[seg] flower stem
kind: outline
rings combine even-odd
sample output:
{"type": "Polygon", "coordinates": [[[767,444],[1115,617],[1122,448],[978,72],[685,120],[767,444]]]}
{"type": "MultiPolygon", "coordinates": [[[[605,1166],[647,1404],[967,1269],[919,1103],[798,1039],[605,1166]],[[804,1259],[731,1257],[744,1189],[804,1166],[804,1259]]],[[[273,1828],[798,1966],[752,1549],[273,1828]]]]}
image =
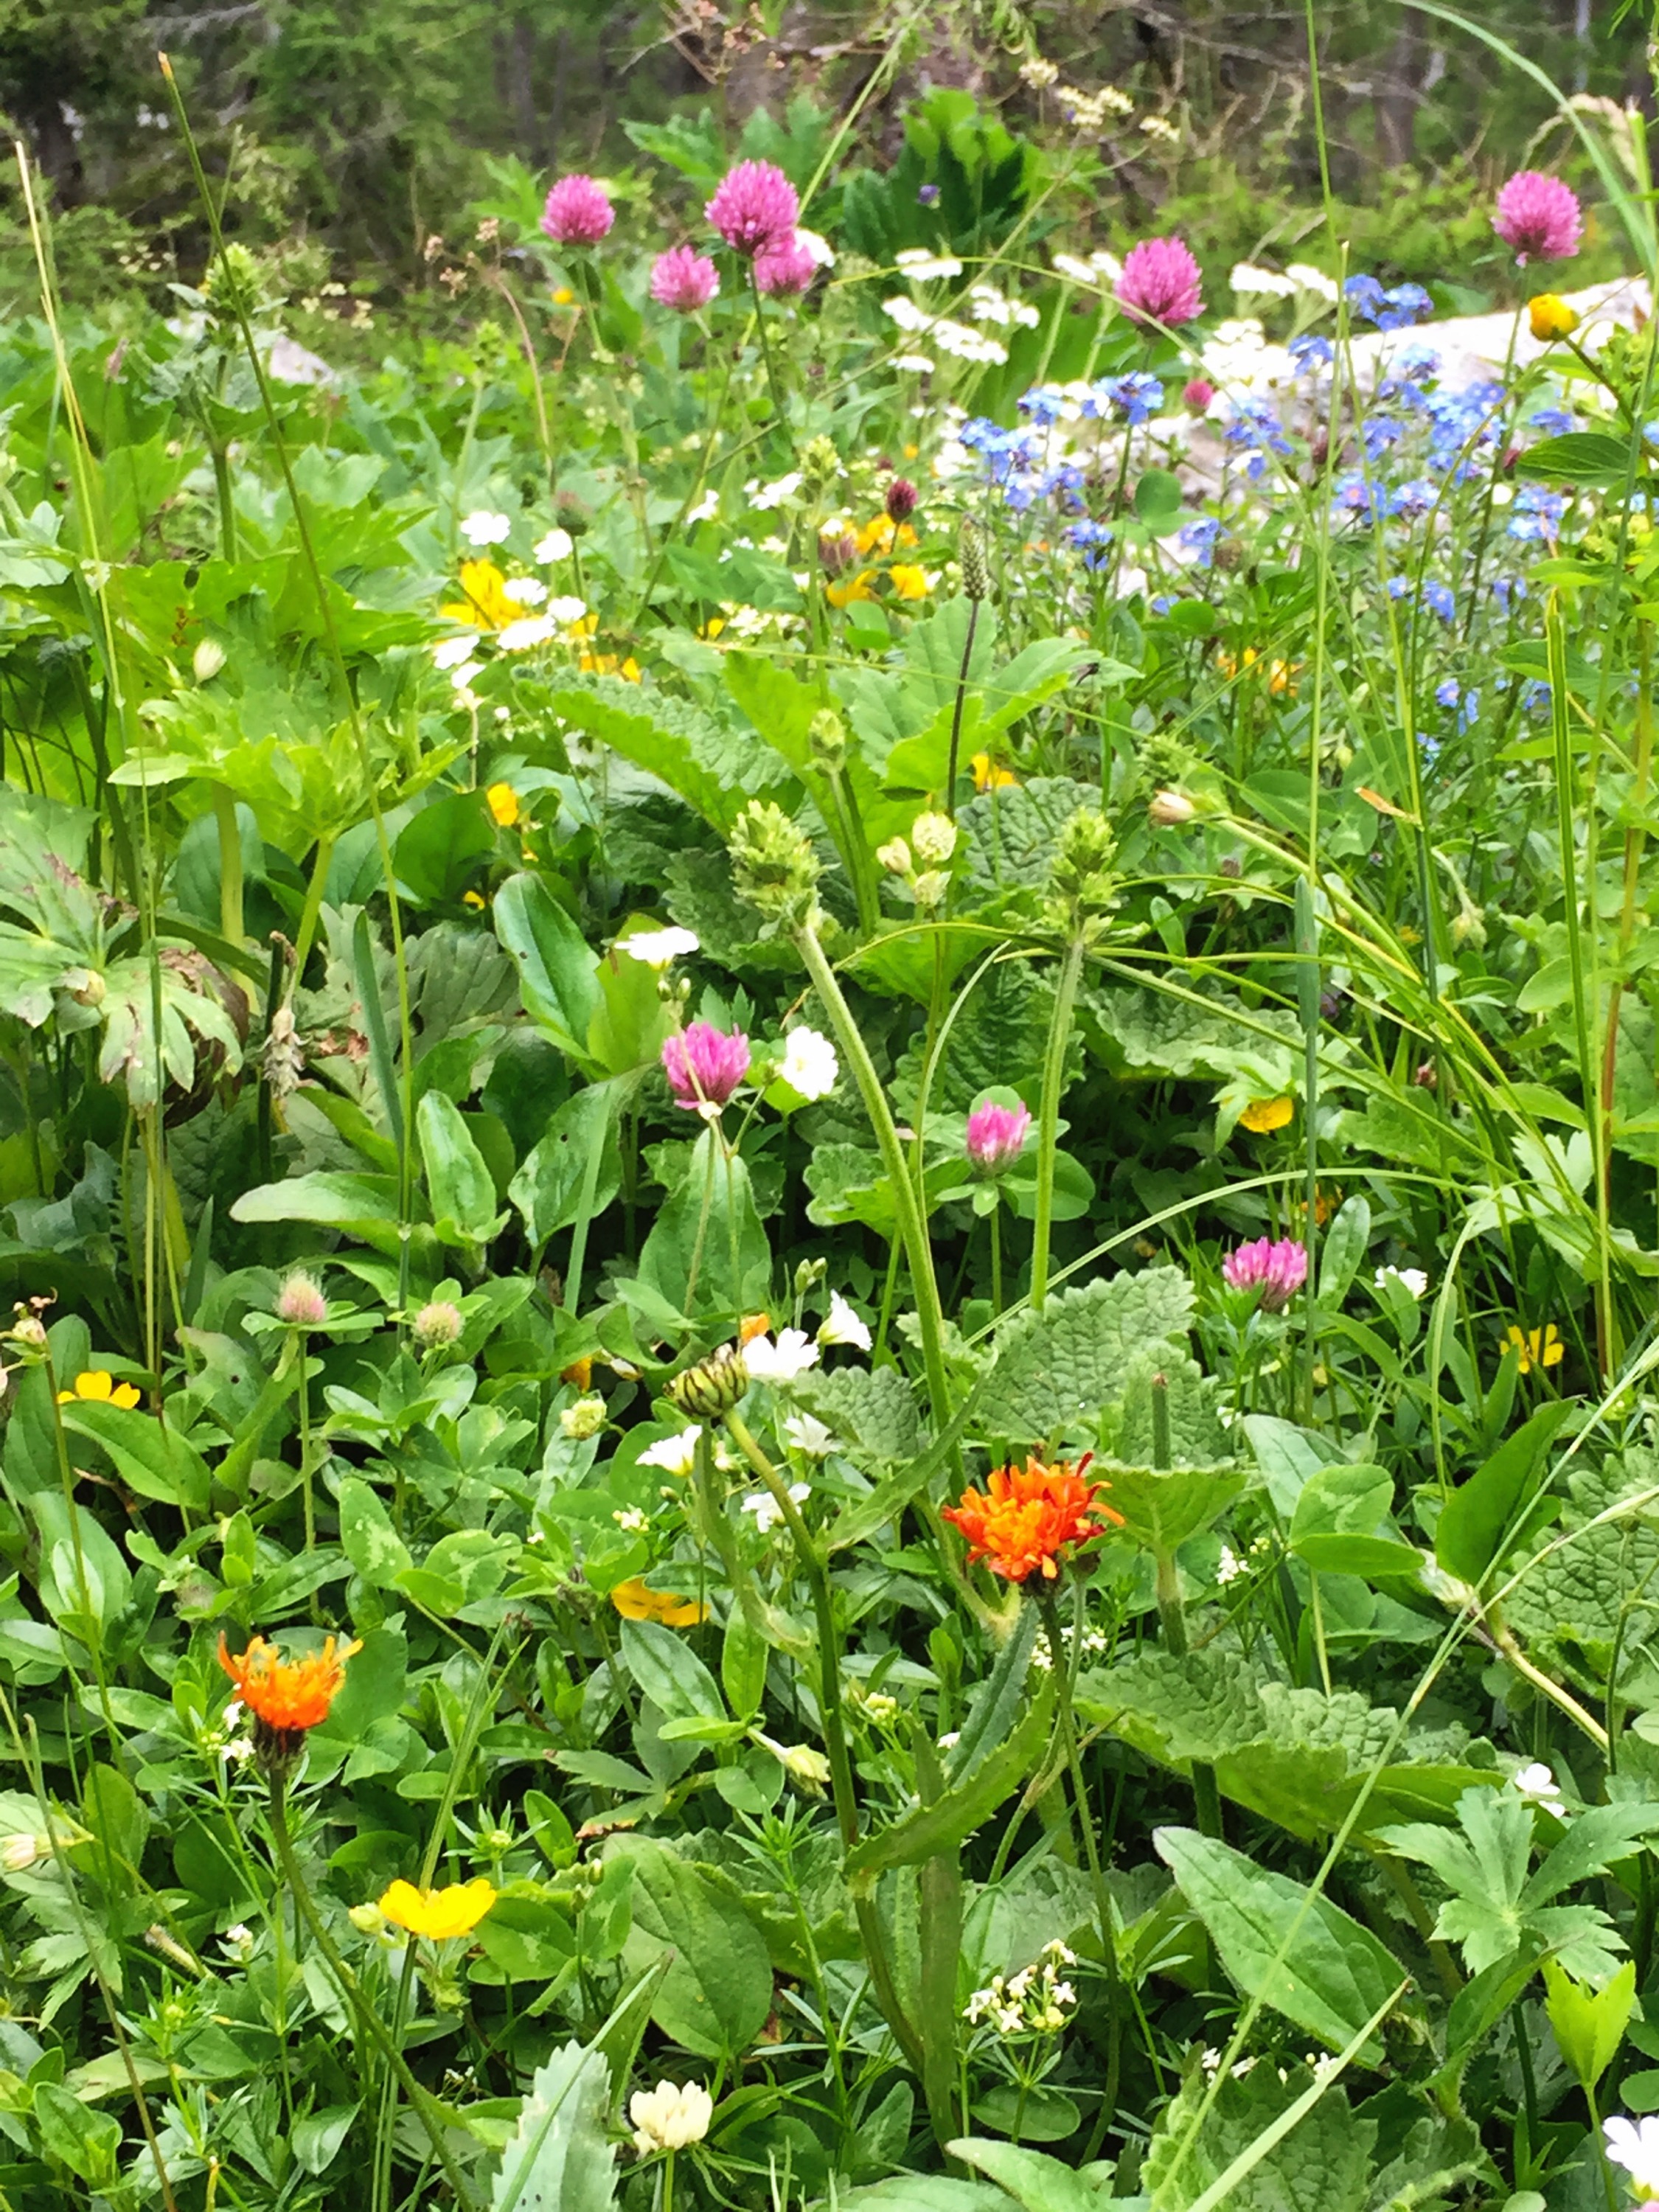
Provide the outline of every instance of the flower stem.
{"type": "Polygon", "coordinates": [[[969,600],[969,617],[956,691],[949,747],[945,795],[945,811],[953,823],[956,817],[956,791],[961,728],[981,602],[977,598],[969,600]]]}
{"type": "Polygon", "coordinates": [[[288,1822],[283,1778],[275,1771],[269,1777],[271,1823],[279,1863],[298,1910],[361,2025],[398,2078],[427,2134],[437,2160],[463,2212],[474,2212],[476,2200],[455,2163],[447,2142],[447,2118],[441,2107],[414,2075],[318,1913],[294,1850],[288,1822]]]}
{"type": "Polygon", "coordinates": [[[1029,1302],[1032,1311],[1041,1311],[1047,1296],[1059,1114],[1066,1052],[1085,950],[1080,933],[1067,944],[1057,987],[1046,1053],[1039,1128],[1036,1206],[1029,1302]]]}

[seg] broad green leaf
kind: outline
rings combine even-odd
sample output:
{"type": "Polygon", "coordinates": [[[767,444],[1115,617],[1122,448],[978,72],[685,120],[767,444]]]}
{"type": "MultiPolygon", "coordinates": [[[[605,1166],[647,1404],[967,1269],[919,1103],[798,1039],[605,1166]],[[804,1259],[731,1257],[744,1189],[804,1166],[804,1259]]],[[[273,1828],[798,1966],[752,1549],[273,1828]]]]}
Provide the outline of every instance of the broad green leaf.
{"type": "Polygon", "coordinates": [[[368,1483],[356,1477],[347,1477],[339,1484],[337,1493],[342,1548],[356,1571],[372,1585],[381,1588],[413,1563],[409,1550],[396,1530],[382,1502],[368,1483]]]}
{"type": "Polygon", "coordinates": [[[1619,2051],[1635,2004],[1636,1964],[1628,1960],[1601,1989],[1575,1981],[1554,1960],[1543,1961],[1547,2017],[1562,2053],[1583,2090],[1591,2094],[1619,2051]]]}
{"type": "Polygon", "coordinates": [[[465,1249],[488,1243],[501,1230],[507,1217],[495,1209],[495,1189],[493,1178],[459,1109],[443,1092],[432,1088],[421,1097],[415,1119],[435,1231],[443,1243],[465,1249]]]}
{"type": "Polygon", "coordinates": [[[395,1227],[398,1218],[397,1182],[393,1177],[331,1171],[313,1171],[283,1181],[258,1186],[238,1196],[231,1209],[233,1218],[246,1223],[301,1221],[361,1232],[367,1227],[395,1227]]]}
{"type": "MultiPolygon", "coordinates": [[[[1230,1976],[1246,1996],[1260,1999],[1337,2051],[1358,2035],[1401,1979],[1398,1963],[1378,1939],[1322,1894],[1258,1864],[1221,1842],[1182,1828],[1161,1828],[1153,1832],[1154,1847],[1175,1875],[1185,1899],[1209,1931],[1230,1976]]],[[[1381,2063],[1381,2049],[1372,2041],[1361,2055],[1367,2064],[1381,2063]]]]}
{"type": "MultiPolygon", "coordinates": [[[[1601,430],[1571,431],[1540,441],[1520,453],[1516,464],[1516,475],[1548,481],[1591,486],[1621,485],[1626,482],[1632,468],[1631,440],[1601,430]]],[[[1637,473],[1641,473],[1638,454],[1637,473]]]]}
{"type": "Polygon", "coordinates": [[[575,924],[538,878],[521,873],[509,878],[495,895],[491,913],[497,937],[516,965],[526,1012],[553,1043],[579,1062],[585,1057],[590,1026],[599,1002],[596,957],[575,924]]]}
{"type": "Polygon", "coordinates": [[[737,1897],[663,1844],[644,1838],[615,1838],[607,1846],[607,1856],[628,1856],[634,1863],[633,1924],[623,1956],[629,1972],[654,1966],[666,1949],[674,1954],[653,1999],[652,2017],[665,2034],[699,2057],[733,2063],[760,2032],[772,2005],[772,1971],[764,1940],[737,1897]]]}
{"type": "Polygon", "coordinates": [[[661,1208],[640,1254],[639,1279],[682,1315],[711,1309],[740,1314],[765,1307],[771,1270],[771,1245],[756,1205],[747,1164],[740,1156],[728,1151],[715,1132],[705,1127],[697,1138],[688,1172],[661,1208]]]}
{"type": "Polygon", "coordinates": [[[206,1510],[211,1492],[211,1475],[194,1445],[138,1407],[125,1408],[75,1398],[60,1407],[64,1429],[99,1443],[109,1455],[124,1485],[138,1495],[198,1511],[206,1510]]]}
{"type": "Polygon", "coordinates": [[[977,2137],[954,2140],[945,2147],[949,2154],[996,2181],[1027,2212],[1104,2212],[1110,2200],[1110,2180],[1104,2173],[1096,2179],[1053,2157],[1024,2148],[1015,2143],[977,2137]]]}
{"type": "Polygon", "coordinates": [[[1449,1498],[1434,1529],[1437,1563],[1449,1573],[1477,1588],[1501,1556],[1504,1540],[1537,1490],[1547,1449],[1573,1409],[1570,1401],[1557,1401],[1539,1409],[1449,1498]]]}
{"type": "MultiPolygon", "coordinates": [[[[1194,2074],[1159,2117],[1143,2169],[1148,2212],[1190,2212],[1240,2158],[1245,2156],[1316,2086],[1308,2069],[1297,2066],[1282,2082],[1276,2067],[1260,2065],[1243,2079],[1224,2081],[1189,2149],[1181,2155],[1212,2087],[1201,2070],[1194,2074]]],[[[1225,2212],[1359,2212],[1368,2204],[1377,2125],[1354,2114],[1340,2087],[1332,2087],[1226,2191],[1225,2212]]]]}
{"type": "Polygon", "coordinates": [[[845,1855],[845,1871],[854,1890],[869,1891],[882,1871],[893,1867],[918,1864],[955,1848],[976,1830],[1031,1771],[1048,1744],[1053,1723],[1054,1683],[1047,1676],[1017,1727],[981,1758],[962,1783],[946,1789],[939,1798],[886,1827],[866,1835],[845,1855]]]}
{"type": "Polygon", "coordinates": [[[393,849],[393,865],[398,878],[416,905],[454,904],[495,847],[495,830],[483,792],[470,791],[440,796],[417,811],[398,836],[393,849]]]}
{"type": "Polygon", "coordinates": [[[507,1194],[524,1218],[526,1239],[539,1251],[552,1236],[577,1222],[593,1148],[603,1146],[589,1218],[595,1218],[612,1203],[621,1186],[622,1172],[617,1118],[621,1089],[607,1082],[585,1085],[558,1108],[510,1183],[507,1194]]]}
{"type": "Polygon", "coordinates": [[[1337,1464],[1316,1469],[1298,1496],[1289,1533],[1289,1547],[1318,1571],[1352,1574],[1367,1578],[1419,1575],[1424,1555],[1395,1534],[1389,1514],[1394,1492],[1393,1480],[1383,1468],[1337,1464]]]}
{"type": "Polygon", "coordinates": [[[1342,1304],[1364,1257],[1370,1234],[1371,1217],[1368,1200],[1358,1194],[1344,1201],[1322,1241],[1317,1296],[1321,1303],[1332,1310],[1342,1304]]]}
{"type": "Polygon", "coordinates": [[[1283,1521],[1291,1519],[1303,1487],[1321,1467],[1338,1462],[1339,1453],[1326,1439],[1273,1415],[1245,1415],[1242,1424],[1260,1465],[1274,1508],[1283,1521]]]}
{"type": "Polygon", "coordinates": [[[553,712],[664,782],[723,835],[750,799],[779,798],[795,786],[787,771],[763,755],[757,761],[753,735],[727,727],[692,703],[604,676],[584,684],[563,682],[550,701],[553,712]]]}
{"type": "Polygon", "coordinates": [[[1174,1267],[1156,1267],[1134,1275],[1126,1273],[1051,1294],[1042,1313],[1026,1311],[1008,1326],[999,1340],[994,1393],[998,1432],[1016,1440],[1054,1442],[1081,1432],[1092,1434],[1103,1408],[1120,1401],[1135,1355],[1183,1347],[1194,1296],[1188,1276],[1174,1267]]]}
{"type": "Polygon", "coordinates": [[[507,2145],[491,2192],[490,2212],[609,2212],[616,2199],[615,2149],[607,2135],[611,2076],[603,2055],[572,2041],[556,2050],[533,2076],[514,2134],[507,2145]]]}
{"type": "Polygon", "coordinates": [[[1100,1475],[1107,1486],[1104,1503],[1122,1519],[1120,1536],[1152,1552],[1170,1554],[1195,1534],[1211,1525],[1246,1486],[1246,1474],[1230,1468],[1175,1468],[1162,1469],[1124,1465],[1113,1459],[1093,1462],[1091,1471],[1100,1475]]]}
{"type": "Polygon", "coordinates": [[[641,1690],[668,1720],[726,1722],[726,1707],[714,1679],[682,1637],[659,1623],[623,1618],[620,1625],[620,1645],[623,1659],[641,1690]]]}
{"type": "Polygon", "coordinates": [[[1009,2200],[1005,2192],[988,2183],[974,2182],[941,2174],[902,2172],[878,2184],[839,2192],[836,2201],[842,2212],[1008,2212],[1009,2200]]]}
{"type": "Polygon", "coordinates": [[[914,1460],[923,1446],[914,1387],[896,1366],[875,1369],[846,1366],[830,1370],[813,1370],[798,1378],[793,1388],[794,1399],[865,1457],[899,1463],[914,1460]]]}

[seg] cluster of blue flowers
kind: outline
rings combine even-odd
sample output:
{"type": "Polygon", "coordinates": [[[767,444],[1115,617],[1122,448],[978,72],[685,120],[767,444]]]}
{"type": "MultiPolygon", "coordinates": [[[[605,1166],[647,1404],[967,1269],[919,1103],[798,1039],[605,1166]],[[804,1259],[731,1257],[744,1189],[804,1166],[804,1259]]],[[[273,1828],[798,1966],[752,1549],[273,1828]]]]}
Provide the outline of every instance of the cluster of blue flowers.
{"type": "Polygon", "coordinates": [[[1355,313],[1382,331],[1389,331],[1411,325],[1432,309],[1432,299],[1422,287],[1410,282],[1385,289],[1376,277],[1364,274],[1349,276],[1344,287],[1345,296],[1355,313]]]}

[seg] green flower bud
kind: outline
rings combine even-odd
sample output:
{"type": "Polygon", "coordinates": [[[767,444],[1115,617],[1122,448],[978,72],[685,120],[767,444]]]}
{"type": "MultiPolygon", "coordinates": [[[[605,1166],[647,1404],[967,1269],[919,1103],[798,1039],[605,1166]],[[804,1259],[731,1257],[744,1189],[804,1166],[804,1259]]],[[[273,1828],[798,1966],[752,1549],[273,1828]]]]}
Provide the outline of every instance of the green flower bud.
{"type": "Polygon", "coordinates": [[[748,1369],[741,1348],[734,1343],[720,1346],[702,1361],[672,1377],[665,1387],[665,1394],[678,1411],[692,1419],[710,1422],[737,1406],[749,1386],[748,1369]]]}
{"type": "Polygon", "coordinates": [[[973,516],[964,516],[960,527],[959,556],[963,592],[969,599],[978,603],[990,596],[990,579],[982,530],[973,516]]]}
{"type": "Polygon", "coordinates": [[[956,824],[946,815],[929,811],[918,816],[913,824],[910,842],[917,859],[925,867],[938,868],[945,866],[953,856],[957,841],[956,824]]]}
{"type": "Polygon", "coordinates": [[[845,762],[848,748],[848,737],[845,725],[839,715],[830,709],[823,709],[814,714],[809,726],[808,737],[811,753],[815,762],[832,773],[839,770],[845,762]]]}
{"type": "Polygon", "coordinates": [[[815,890],[822,866],[806,836],[775,803],[750,801],[731,829],[729,848],[737,893],[773,922],[794,929],[810,921],[815,911],[815,890]]]}
{"type": "Polygon", "coordinates": [[[1048,918],[1057,927],[1068,930],[1098,921],[1109,913],[1115,902],[1118,881],[1112,867],[1116,842],[1103,815],[1096,807],[1078,808],[1061,827],[1050,878],[1050,895],[1047,903],[1048,918]]]}
{"type": "Polygon", "coordinates": [[[840,456],[832,440],[820,433],[806,442],[800,453],[801,472],[807,484],[816,489],[820,489],[836,481],[843,472],[840,456]]]}

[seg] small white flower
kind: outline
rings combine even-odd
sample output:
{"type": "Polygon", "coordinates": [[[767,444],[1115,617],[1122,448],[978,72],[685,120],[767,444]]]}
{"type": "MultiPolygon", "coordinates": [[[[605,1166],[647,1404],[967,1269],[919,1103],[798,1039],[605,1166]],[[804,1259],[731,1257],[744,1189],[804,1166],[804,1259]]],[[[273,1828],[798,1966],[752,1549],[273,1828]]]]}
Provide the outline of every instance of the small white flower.
{"type": "Polygon", "coordinates": [[[980,364],[1000,365],[1007,362],[1007,349],[996,340],[946,317],[933,324],[929,335],[939,349],[960,359],[980,364]]]}
{"type": "Polygon", "coordinates": [[[244,1764],[253,1757],[255,1747],[251,1736],[234,1739],[224,1746],[221,1756],[225,1761],[239,1765],[244,1764]]]}
{"type": "Polygon", "coordinates": [[[227,1957],[234,1962],[244,1963],[252,1956],[256,1940],[252,1930],[245,1923],[236,1923],[226,1930],[221,1939],[221,1946],[227,1957]]]}
{"type": "Polygon", "coordinates": [[[555,565],[569,558],[574,550],[574,542],[569,533],[562,528],[554,527],[533,548],[533,557],[543,565],[555,565]]]}
{"type": "Polygon", "coordinates": [[[809,1103],[822,1099],[833,1089],[838,1076],[838,1060],[833,1043],[822,1034],[808,1027],[798,1026],[788,1032],[785,1040],[785,1052],[777,1071],[780,1077],[809,1103]]]}
{"type": "Polygon", "coordinates": [[[467,659],[450,672],[450,680],[453,687],[459,696],[462,703],[470,706],[474,706],[477,703],[469,688],[474,679],[483,672],[484,663],[476,659],[467,659]]]}
{"type": "Polygon", "coordinates": [[[640,1454],[636,1465],[658,1468],[678,1477],[689,1476],[693,1471],[697,1442],[702,1431],[698,1425],[693,1425],[675,1435],[654,1443],[640,1454]]]}
{"type": "Polygon", "coordinates": [[[1420,1300],[1428,1291],[1429,1279],[1425,1271],[1413,1267],[1398,1268],[1390,1266],[1377,1268],[1374,1279],[1377,1289],[1384,1289],[1391,1279],[1407,1291],[1414,1300],[1420,1300]]]}
{"type": "Polygon", "coordinates": [[[957,1747],[961,1739],[960,1730],[952,1730],[938,1738],[938,1747],[943,1751],[951,1751],[957,1747]]]}
{"type": "MultiPolygon", "coordinates": [[[[757,1532],[763,1534],[768,1534],[784,1519],[782,1507],[769,1490],[744,1496],[741,1509],[753,1516],[757,1532]]],[[[811,1496],[810,1485],[801,1482],[789,1486],[788,1494],[792,1501],[799,1506],[811,1496]]]]}
{"type": "Polygon", "coordinates": [[[558,626],[556,616],[550,611],[539,616],[522,617],[506,625],[498,634],[498,642],[503,651],[512,653],[529,650],[551,641],[558,626]]]}
{"type": "Polygon", "coordinates": [[[793,498],[800,488],[803,479],[800,471],[790,472],[757,489],[750,495],[750,505],[757,510],[767,511],[778,507],[793,498]]]}
{"type": "Polygon", "coordinates": [[[680,2086],[660,2081],[654,2091],[635,2093],[629,2102],[629,2116],[634,2124],[634,2145],[642,2157],[661,2150],[677,2150],[703,2139],[708,2131],[714,2107],[711,2095],[703,2084],[691,2081],[680,2086]]]}
{"type": "Polygon", "coordinates": [[[587,612],[586,603],[580,598],[571,595],[553,597],[547,604],[546,617],[550,623],[566,629],[581,621],[587,612]]]}
{"type": "Polygon", "coordinates": [[[688,956],[699,949],[700,940],[694,933],[677,927],[656,931],[641,932],[617,941],[617,950],[661,973],[677,958],[688,956]]]}
{"type": "Polygon", "coordinates": [[[1299,288],[1294,277],[1242,261],[1232,268],[1230,279],[1231,289],[1240,295],[1282,298],[1292,298],[1299,288]]]}
{"type": "Polygon", "coordinates": [[[1559,1816],[1565,1813],[1559,1786],[1550,1766],[1543,1762],[1532,1762],[1522,1767],[1510,1778],[1510,1784],[1524,1800],[1559,1816]]]}
{"type": "Polygon", "coordinates": [[[745,1362],[750,1379],[787,1383],[819,1362],[819,1349],[801,1329],[791,1328],[781,1330],[775,1340],[763,1334],[750,1340],[744,1349],[745,1362]]]}
{"type": "Polygon", "coordinates": [[[478,633],[468,631],[440,641],[433,648],[434,665],[439,671],[448,671],[456,668],[468,659],[478,641],[478,633]]]}
{"type": "Polygon", "coordinates": [[[830,1311],[817,1332],[817,1342],[823,1346],[850,1346],[866,1352],[872,1349],[872,1340],[869,1327],[837,1291],[832,1290],[830,1295],[830,1311]]]}
{"type": "Polygon", "coordinates": [[[785,1437],[790,1448],[811,1458],[820,1459],[827,1455],[834,1447],[833,1433],[826,1425],[808,1413],[787,1415],[782,1425],[785,1437]]]}
{"type": "Polygon", "coordinates": [[[896,295],[882,302],[883,313],[902,331],[911,335],[920,335],[930,328],[933,319],[907,295],[896,295]]]}
{"type": "Polygon", "coordinates": [[[614,1511],[611,1516],[616,1525],[625,1533],[645,1534],[649,1528],[648,1516],[639,1507],[628,1507],[614,1511]]]}
{"type": "Polygon", "coordinates": [[[914,282],[923,282],[955,276],[962,272],[963,264],[955,256],[935,253],[925,246],[902,250],[895,257],[895,265],[914,282]]]}
{"type": "Polygon", "coordinates": [[[1247,1571],[1244,1564],[1224,1542],[1221,1547],[1215,1578],[1218,1585],[1226,1586],[1247,1571]]]}
{"type": "Polygon", "coordinates": [[[836,253],[828,240],[817,232],[798,225],[794,235],[797,245],[807,252],[817,268],[832,269],[836,264],[836,253]]]}
{"type": "Polygon", "coordinates": [[[932,374],[936,365],[931,356],[917,353],[906,353],[894,356],[890,366],[902,374],[932,374]]]}
{"type": "Polygon", "coordinates": [[[710,489],[688,513],[685,519],[688,526],[714,519],[718,514],[720,507],[720,495],[717,490],[710,489]]]}
{"type": "Polygon", "coordinates": [[[1339,289],[1334,281],[1322,270],[1304,263],[1293,263],[1288,265],[1285,273],[1301,292],[1317,297],[1329,304],[1335,304],[1339,297],[1339,289]]]}
{"type": "Polygon", "coordinates": [[[475,548],[503,543],[510,534],[512,523],[508,515],[490,510],[477,510],[465,517],[459,524],[459,534],[475,548]]]}
{"type": "Polygon", "coordinates": [[[516,604],[526,605],[538,605],[547,599],[549,587],[543,580],[529,577],[514,577],[505,580],[500,588],[504,597],[516,604]]]}
{"type": "Polygon", "coordinates": [[[1617,2114],[1603,2121],[1607,2158],[1630,2173],[1632,2190],[1648,2198],[1659,2194],[1659,2117],[1645,2116],[1635,2123],[1617,2114]]]}

